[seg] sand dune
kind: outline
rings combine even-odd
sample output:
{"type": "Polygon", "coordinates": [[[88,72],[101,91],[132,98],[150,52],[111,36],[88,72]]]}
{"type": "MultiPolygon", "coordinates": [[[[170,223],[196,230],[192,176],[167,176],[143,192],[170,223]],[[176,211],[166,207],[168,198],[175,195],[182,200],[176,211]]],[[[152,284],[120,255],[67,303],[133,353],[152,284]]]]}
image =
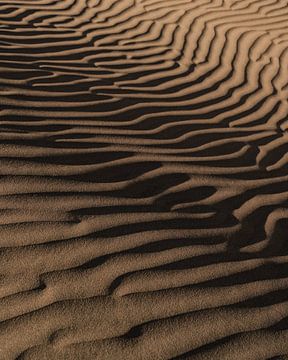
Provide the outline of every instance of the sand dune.
{"type": "Polygon", "coordinates": [[[45,360],[88,359],[151,360],[176,359],[250,360],[288,359],[288,134],[288,0],[0,0],[0,104],[0,208],[0,277],[1,287],[0,310],[0,359],[45,360]]]}

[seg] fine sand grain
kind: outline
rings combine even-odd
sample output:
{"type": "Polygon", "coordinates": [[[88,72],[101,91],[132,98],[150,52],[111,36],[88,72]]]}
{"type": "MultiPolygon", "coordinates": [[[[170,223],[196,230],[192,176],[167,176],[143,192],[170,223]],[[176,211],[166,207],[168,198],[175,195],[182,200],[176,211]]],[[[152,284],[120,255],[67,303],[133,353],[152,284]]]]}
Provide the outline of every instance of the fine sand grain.
{"type": "Polygon", "coordinates": [[[288,0],[0,0],[0,290],[0,360],[164,360],[168,359],[223,360],[288,360],[288,0]]]}

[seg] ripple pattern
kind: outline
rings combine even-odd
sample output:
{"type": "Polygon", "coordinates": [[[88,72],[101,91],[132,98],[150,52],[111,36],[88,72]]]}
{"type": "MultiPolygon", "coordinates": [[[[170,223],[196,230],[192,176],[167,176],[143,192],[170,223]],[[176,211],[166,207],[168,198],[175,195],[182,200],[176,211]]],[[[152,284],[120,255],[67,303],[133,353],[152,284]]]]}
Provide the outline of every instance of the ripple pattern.
{"type": "Polygon", "coordinates": [[[0,359],[43,360],[112,360],[161,360],[170,359],[257,360],[288,359],[288,95],[288,0],[0,0],[0,239],[0,359]]]}

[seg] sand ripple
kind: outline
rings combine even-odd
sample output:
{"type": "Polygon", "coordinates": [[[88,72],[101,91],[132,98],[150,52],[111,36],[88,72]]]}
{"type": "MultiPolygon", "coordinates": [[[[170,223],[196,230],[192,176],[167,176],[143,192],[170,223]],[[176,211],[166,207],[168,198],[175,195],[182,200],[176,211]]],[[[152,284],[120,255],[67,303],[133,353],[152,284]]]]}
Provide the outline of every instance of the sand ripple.
{"type": "Polygon", "coordinates": [[[161,360],[165,359],[262,360],[288,359],[288,249],[287,245],[288,213],[288,103],[288,0],[5,0],[0,2],[0,71],[1,75],[0,110],[0,277],[1,287],[0,310],[0,359],[51,360],[80,359],[161,360]]]}

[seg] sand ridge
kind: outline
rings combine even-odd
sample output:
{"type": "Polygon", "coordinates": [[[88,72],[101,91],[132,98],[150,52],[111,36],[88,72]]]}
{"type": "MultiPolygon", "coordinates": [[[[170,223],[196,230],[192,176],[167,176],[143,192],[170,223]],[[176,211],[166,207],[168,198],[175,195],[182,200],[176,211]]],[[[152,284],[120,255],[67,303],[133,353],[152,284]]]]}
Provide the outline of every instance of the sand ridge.
{"type": "Polygon", "coordinates": [[[89,359],[162,360],[167,359],[264,360],[288,359],[288,250],[287,245],[288,211],[287,123],[288,107],[288,0],[0,0],[0,7],[0,164],[0,359],[44,360],[89,359]]]}

